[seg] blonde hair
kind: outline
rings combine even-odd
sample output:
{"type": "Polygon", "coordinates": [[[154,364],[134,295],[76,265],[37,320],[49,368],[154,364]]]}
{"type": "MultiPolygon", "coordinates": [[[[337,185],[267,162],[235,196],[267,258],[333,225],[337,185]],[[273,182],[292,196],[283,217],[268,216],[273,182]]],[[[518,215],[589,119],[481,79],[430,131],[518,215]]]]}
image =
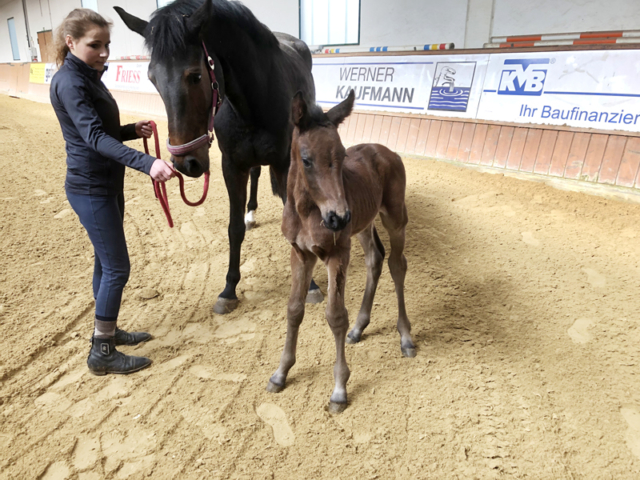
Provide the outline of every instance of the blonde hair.
{"type": "Polygon", "coordinates": [[[66,37],[69,36],[76,40],[81,38],[94,26],[111,29],[113,23],[107,20],[98,13],[90,9],[82,8],[77,8],[70,12],[56,30],[55,35],[55,40],[56,64],[61,67],[70,48],[66,44],[66,37]]]}

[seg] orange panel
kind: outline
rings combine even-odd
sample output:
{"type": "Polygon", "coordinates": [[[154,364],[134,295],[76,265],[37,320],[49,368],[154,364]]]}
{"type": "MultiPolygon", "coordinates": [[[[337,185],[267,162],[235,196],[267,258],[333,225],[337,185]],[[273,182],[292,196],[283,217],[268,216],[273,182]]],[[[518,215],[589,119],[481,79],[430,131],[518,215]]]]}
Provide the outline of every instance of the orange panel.
{"type": "Polygon", "coordinates": [[[591,134],[585,133],[575,133],[571,146],[564,175],[565,178],[574,179],[579,179],[585,159],[587,150],[590,142],[591,134]]]}
{"type": "Polygon", "coordinates": [[[463,162],[467,162],[470,153],[476,127],[476,123],[465,123],[463,129],[459,147],[458,146],[457,160],[463,162]]]}
{"type": "Polygon", "coordinates": [[[405,150],[408,153],[415,153],[415,148],[417,143],[421,120],[416,118],[412,118],[410,122],[407,138],[405,150]]]}
{"type": "Polygon", "coordinates": [[[608,141],[600,171],[598,182],[608,184],[615,184],[623,155],[625,152],[625,148],[628,137],[619,135],[611,135],[608,141]]]}
{"type": "Polygon", "coordinates": [[[637,186],[636,179],[639,170],[640,162],[640,137],[630,137],[627,142],[625,150],[621,162],[616,183],[618,186],[630,187],[637,186]]]}
{"type": "Polygon", "coordinates": [[[512,170],[519,170],[524,148],[529,130],[528,128],[521,127],[517,127],[514,132],[506,165],[506,168],[512,170]]]}
{"type": "Polygon", "coordinates": [[[503,126],[501,129],[495,154],[493,166],[496,167],[503,168],[506,166],[508,157],[515,128],[503,126]]]}
{"type": "Polygon", "coordinates": [[[365,125],[363,133],[363,137],[362,142],[365,143],[372,143],[372,133],[375,120],[376,116],[375,114],[365,114],[366,120],[365,125]]]}
{"type": "Polygon", "coordinates": [[[557,139],[558,132],[554,130],[544,130],[543,133],[534,167],[534,173],[546,175],[549,173],[550,166],[553,153],[557,139]]]}
{"type": "Polygon", "coordinates": [[[483,150],[481,155],[480,164],[483,165],[491,166],[494,161],[498,143],[500,135],[501,127],[497,125],[489,125],[488,128],[483,150]]]}
{"type": "Polygon", "coordinates": [[[342,142],[345,143],[347,138],[348,128],[350,121],[350,117],[347,117],[343,122],[338,128],[338,132],[342,142]]]}
{"type": "Polygon", "coordinates": [[[424,155],[431,157],[435,156],[438,140],[440,130],[442,121],[438,120],[433,120],[432,119],[426,146],[424,155]]]}
{"type": "Polygon", "coordinates": [[[404,117],[401,122],[396,145],[395,150],[401,152],[406,152],[407,140],[409,133],[409,128],[412,120],[408,117],[404,117]]]}
{"type": "Polygon", "coordinates": [[[479,164],[486,139],[488,128],[488,124],[478,124],[476,127],[470,152],[468,160],[468,163],[473,164],[479,164]]]}
{"type": "Polygon", "coordinates": [[[574,133],[561,131],[558,134],[551,160],[551,166],[550,164],[549,174],[553,176],[562,177],[564,174],[570,150],[574,135],[574,133]]]}
{"type": "Polygon", "coordinates": [[[456,160],[462,136],[464,126],[464,122],[453,122],[453,123],[449,140],[446,153],[446,159],[456,160]]]}
{"type": "Polygon", "coordinates": [[[397,141],[401,123],[403,119],[400,117],[392,117],[391,128],[390,126],[389,137],[386,146],[392,150],[396,150],[397,141]]]}
{"type": "Polygon", "coordinates": [[[363,143],[363,136],[366,119],[369,115],[367,114],[360,114],[358,118],[358,121],[356,127],[354,139],[354,143],[359,144],[359,143],[363,143]]]}
{"type": "Polygon", "coordinates": [[[373,143],[381,143],[380,139],[380,135],[383,122],[384,116],[380,115],[375,115],[373,127],[370,141],[373,143]]]}
{"type": "Polygon", "coordinates": [[[347,134],[346,139],[347,137],[347,143],[352,144],[356,143],[355,140],[355,134],[358,121],[360,114],[355,113],[350,115],[349,119],[350,121],[348,127],[347,134]]]}
{"type": "Polygon", "coordinates": [[[436,147],[436,158],[446,158],[446,154],[448,146],[450,136],[452,128],[452,122],[447,121],[443,121],[440,130],[436,147]]]}
{"type": "Polygon", "coordinates": [[[584,164],[580,175],[580,179],[594,182],[598,181],[598,178],[604,154],[609,137],[607,134],[592,134],[586,154],[584,164]]]}
{"type": "Polygon", "coordinates": [[[538,151],[542,136],[543,130],[539,129],[529,129],[522,156],[520,167],[520,171],[528,172],[532,172],[537,157],[538,151]]]}
{"type": "Polygon", "coordinates": [[[416,144],[414,151],[416,155],[423,155],[425,150],[430,128],[431,124],[431,120],[425,119],[420,120],[420,126],[417,139],[416,144]]]}
{"type": "Polygon", "coordinates": [[[379,143],[388,146],[388,142],[391,125],[392,121],[392,117],[388,116],[383,116],[383,120],[379,139],[379,143]]]}

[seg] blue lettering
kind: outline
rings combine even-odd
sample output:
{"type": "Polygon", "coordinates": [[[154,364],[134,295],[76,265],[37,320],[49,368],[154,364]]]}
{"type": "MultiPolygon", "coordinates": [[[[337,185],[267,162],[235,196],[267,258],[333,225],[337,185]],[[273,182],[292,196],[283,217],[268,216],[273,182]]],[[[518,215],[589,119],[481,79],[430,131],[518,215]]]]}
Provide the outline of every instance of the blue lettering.
{"type": "Polygon", "coordinates": [[[542,118],[549,118],[551,114],[551,106],[545,105],[542,110],[541,117],[542,118]]]}

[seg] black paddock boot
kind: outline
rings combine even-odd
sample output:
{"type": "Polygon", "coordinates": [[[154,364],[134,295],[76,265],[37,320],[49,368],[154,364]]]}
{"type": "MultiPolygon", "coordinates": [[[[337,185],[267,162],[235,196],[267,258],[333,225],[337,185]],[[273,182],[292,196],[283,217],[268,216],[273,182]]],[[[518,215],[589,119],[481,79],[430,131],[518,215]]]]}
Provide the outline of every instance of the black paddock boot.
{"type": "Polygon", "coordinates": [[[87,361],[88,368],[92,374],[100,376],[108,374],[127,374],[135,372],[145,368],[153,362],[145,357],[139,357],[126,355],[116,350],[115,337],[103,339],[92,337],[91,344],[91,349],[87,361]]]}
{"type": "Polygon", "coordinates": [[[116,327],[115,340],[115,345],[117,346],[121,345],[132,346],[152,339],[152,335],[148,333],[144,332],[133,332],[129,333],[116,327]]]}

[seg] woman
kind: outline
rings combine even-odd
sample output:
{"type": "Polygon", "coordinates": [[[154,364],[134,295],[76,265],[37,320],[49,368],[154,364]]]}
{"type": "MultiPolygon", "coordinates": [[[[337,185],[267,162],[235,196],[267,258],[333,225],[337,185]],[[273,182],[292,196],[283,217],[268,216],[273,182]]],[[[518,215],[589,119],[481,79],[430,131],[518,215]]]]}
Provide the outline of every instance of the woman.
{"type": "Polygon", "coordinates": [[[124,205],[123,186],[125,165],[150,175],[156,181],[165,182],[175,175],[172,167],[163,161],[123,145],[122,141],[151,136],[152,132],[149,120],[121,126],[117,104],[101,80],[109,54],[111,23],[94,11],[87,9],[75,9],[65,19],[56,31],[58,72],[53,77],[50,90],[51,102],[60,123],[67,150],[67,173],[65,183],[67,198],[87,232],[94,248],[95,262],[93,281],[93,292],[95,300],[95,325],[91,348],[87,362],[90,371],[98,376],[109,373],[126,374],[140,370],[152,364],[149,358],[124,355],[116,350],[116,345],[134,345],[152,338],[147,332],[128,333],[116,327],[123,289],[129,277],[130,266],[123,226],[124,205]]]}

